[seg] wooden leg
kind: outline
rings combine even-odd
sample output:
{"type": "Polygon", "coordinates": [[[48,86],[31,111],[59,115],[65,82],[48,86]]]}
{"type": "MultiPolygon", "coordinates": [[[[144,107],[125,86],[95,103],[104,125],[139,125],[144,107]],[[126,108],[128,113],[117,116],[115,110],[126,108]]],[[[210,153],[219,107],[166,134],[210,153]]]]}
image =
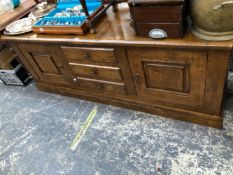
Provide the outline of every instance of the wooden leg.
{"type": "Polygon", "coordinates": [[[86,5],[86,1],[84,0],[80,0],[80,2],[83,8],[85,14],[88,19],[89,16],[88,9],[86,5]]]}
{"type": "Polygon", "coordinates": [[[90,29],[90,33],[93,34],[97,33],[96,32],[96,30],[90,19],[89,18],[87,22],[90,29]]]}
{"type": "Polygon", "coordinates": [[[118,11],[118,7],[117,3],[114,3],[113,6],[113,12],[117,12],[118,11]]]}

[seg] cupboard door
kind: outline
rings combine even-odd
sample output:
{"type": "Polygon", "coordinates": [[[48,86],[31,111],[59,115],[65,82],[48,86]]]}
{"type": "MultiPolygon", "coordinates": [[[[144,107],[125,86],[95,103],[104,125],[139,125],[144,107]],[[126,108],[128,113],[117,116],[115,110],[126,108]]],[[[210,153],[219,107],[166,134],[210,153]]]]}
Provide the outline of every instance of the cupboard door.
{"type": "Polygon", "coordinates": [[[107,93],[113,95],[120,95],[135,94],[135,89],[130,70],[129,65],[126,54],[125,49],[119,48],[101,48],[85,47],[81,47],[61,46],[62,49],[69,67],[72,72],[73,76],[72,80],[75,80],[75,86],[87,90],[91,90],[103,93],[107,93]]]}
{"type": "Polygon", "coordinates": [[[60,57],[59,51],[59,47],[55,46],[40,44],[17,44],[18,48],[22,51],[27,60],[31,65],[41,81],[50,81],[58,83],[67,84],[68,82],[64,79],[63,75],[64,71],[64,66],[61,58],[60,57]]]}
{"type": "Polygon", "coordinates": [[[202,105],[204,101],[205,87],[206,72],[207,60],[207,54],[203,52],[187,51],[183,50],[177,51],[178,50],[158,49],[129,49],[128,52],[130,63],[131,68],[133,75],[137,91],[139,96],[144,97],[141,99],[155,103],[159,101],[163,101],[168,103],[172,103],[185,105],[190,106],[198,106],[202,105]]]}

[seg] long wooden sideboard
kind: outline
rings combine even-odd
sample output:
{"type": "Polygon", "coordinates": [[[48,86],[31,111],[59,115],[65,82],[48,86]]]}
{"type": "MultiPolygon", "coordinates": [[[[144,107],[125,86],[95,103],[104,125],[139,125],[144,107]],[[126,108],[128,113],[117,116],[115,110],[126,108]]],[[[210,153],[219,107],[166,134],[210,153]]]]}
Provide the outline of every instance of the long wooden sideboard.
{"type": "Polygon", "coordinates": [[[126,3],[119,6],[119,12],[115,13],[109,10],[108,15],[99,22],[96,34],[87,34],[86,36],[66,35],[38,35],[33,33],[17,36],[1,36],[1,40],[9,43],[14,49],[20,57],[22,62],[30,71],[36,81],[37,87],[41,90],[109,104],[169,117],[185,121],[201,124],[218,128],[222,128],[222,123],[221,110],[228,67],[229,56],[233,46],[233,41],[221,42],[209,42],[195,38],[189,31],[183,39],[176,39],[154,40],[147,38],[136,37],[133,29],[130,25],[130,21],[129,10],[126,3]]]}

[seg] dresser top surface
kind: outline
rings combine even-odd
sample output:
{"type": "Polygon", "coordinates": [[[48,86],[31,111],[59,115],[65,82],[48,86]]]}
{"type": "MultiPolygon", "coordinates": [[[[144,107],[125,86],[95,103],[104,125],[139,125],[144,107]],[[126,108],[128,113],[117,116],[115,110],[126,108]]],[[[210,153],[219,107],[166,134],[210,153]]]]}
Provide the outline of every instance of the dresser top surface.
{"type": "Polygon", "coordinates": [[[60,35],[40,34],[30,33],[22,35],[15,36],[11,36],[1,35],[0,40],[4,41],[23,42],[29,42],[52,43],[58,43],[77,44],[109,46],[134,46],[157,47],[178,47],[193,48],[195,47],[202,48],[231,49],[233,48],[233,40],[229,41],[219,42],[211,41],[207,41],[199,39],[192,35],[191,32],[187,32],[184,38],[180,39],[168,39],[156,40],[148,38],[140,37],[136,36],[134,30],[130,25],[130,15],[127,3],[123,3],[119,5],[119,12],[114,13],[111,8],[107,11],[107,15],[100,20],[97,26],[97,34],[91,34],[89,33],[84,36],[72,35],[60,35]]]}

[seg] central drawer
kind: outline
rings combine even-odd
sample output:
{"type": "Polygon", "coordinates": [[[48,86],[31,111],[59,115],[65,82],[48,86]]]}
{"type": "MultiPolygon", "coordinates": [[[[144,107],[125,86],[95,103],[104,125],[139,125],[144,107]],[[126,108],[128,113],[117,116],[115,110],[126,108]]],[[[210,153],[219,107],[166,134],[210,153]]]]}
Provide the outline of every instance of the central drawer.
{"type": "Polygon", "coordinates": [[[78,86],[82,89],[86,90],[87,89],[93,90],[93,91],[102,93],[107,94],[111,94],[115,96],[120,95],[124,95],[128,94],[128,92],[125,84],[123,83],[119,83],[107,81],[98,80],[85,78],[77,77],[77,86],[78,86]]]}
{"type": "Polygon", "coordinates": [[[71,62],[75,62],[89,64],[89,63],[93,64],[104,63],[116,63],[116,60],[114,54],[114,49],[110,48],[95,48],[77,47],[70,47],[62,46],[62,49],[65,55],[67,60],[71,62]]]}
{"type": "Polygon", "coordinates": [[[123,80],[120,68],[118,67],[101,66],[95,65],[91,65],[74,63],[70,63],[70,66],[74,74],[81,77],[91,78],[103,80],[109,80],[118,82],[122,82],[123,80]]]}
{"type": "Polygon", "coordinates": [[[125,49],[121,48],[104,48],[82,47],[74,47],[62,46],[62,48],[66,62],[69,68],[73,78],[75,86],[82,89],[86,90],[90,89],[97,92],[108,93],[118,95],[134,94],[135,90],[132,78],[130,75],[131,74],[127,58],[125,49]]]}

